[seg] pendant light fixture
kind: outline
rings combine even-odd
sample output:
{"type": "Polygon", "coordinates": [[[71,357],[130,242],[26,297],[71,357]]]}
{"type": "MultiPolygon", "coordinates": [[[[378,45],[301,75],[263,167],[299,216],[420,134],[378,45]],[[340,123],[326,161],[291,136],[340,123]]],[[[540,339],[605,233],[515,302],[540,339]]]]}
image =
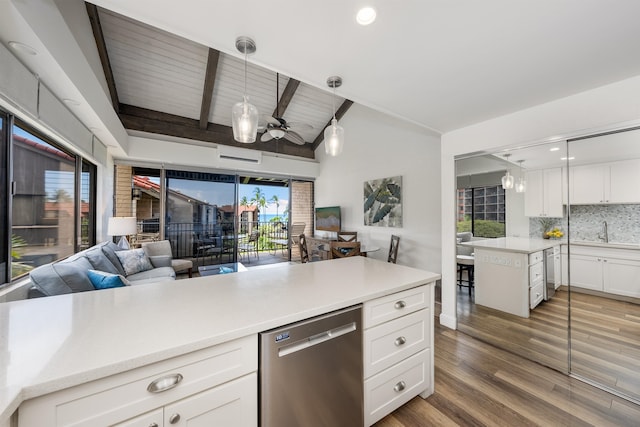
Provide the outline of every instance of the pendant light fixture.
{"type": "Polygon", "coordinates": [[[245,55],[244,62],[244,88],[243,101],[235,104],[232,109],[232,125],[234,138],[237,142],[246,143],[253,143],[256,139],[258,124],[258,111],[256,107],[249,103],[249,99],[246,93],[247,71],[247,55],[256,52],[256,47],[255,42],[249,37],[242,36],[237,38],[235,43],[237,50],[245,55]]]}
{"type": "Polygon", "coordinates": [[[326,154],[334,157],[340,154],[342,151],[344,143],[344,130],[342,126],[338,125],[335,113],[335,89],[341,86],[342,82],[342,78],[338,76],[332,76],[327,79],[327,85],[333,89],[333,118],[330,125],[326,128],[324,132],[325,148],[326,154]]]}
{"type": "MultiPolygon", "coordinates": [[[[508,189],[512,189],[514,186],[515,180],[513,176],[509,173],[508,167],[507,165],[507,170],[505,176],[502,177],[502,185],[503,189],[507,190],[508,189]]],[[[510,154],[505,154],[504,156],[507,163],[508,165],[508,158],[512,155],[510,154]]]]}
{"type": "Polygon", "coordinates": [[[526,182],[524,178],[524,174],[522,166],[523,161],[525,160],[519,160],[518,163],[519,163],[520,171],[520,176],[516,184],[515,185],[515,191],[518,193],[524,193],[526,190],[526,182]]]}

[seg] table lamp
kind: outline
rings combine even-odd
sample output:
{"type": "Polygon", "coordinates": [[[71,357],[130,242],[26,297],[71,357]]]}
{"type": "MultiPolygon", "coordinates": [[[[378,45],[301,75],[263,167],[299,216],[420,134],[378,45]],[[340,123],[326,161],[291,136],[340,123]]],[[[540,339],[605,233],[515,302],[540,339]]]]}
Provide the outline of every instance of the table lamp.
{"type": "Polygon", "coordinates": [[[128,235],[137,234],[137,226],[136,217],[113,217],[109,218],[108,225],[108,230],[107,234],[111,236],[122,236],[117,245],[121,248],[124,249],[129,249],[130,247],[127,238],[128,235]]]}

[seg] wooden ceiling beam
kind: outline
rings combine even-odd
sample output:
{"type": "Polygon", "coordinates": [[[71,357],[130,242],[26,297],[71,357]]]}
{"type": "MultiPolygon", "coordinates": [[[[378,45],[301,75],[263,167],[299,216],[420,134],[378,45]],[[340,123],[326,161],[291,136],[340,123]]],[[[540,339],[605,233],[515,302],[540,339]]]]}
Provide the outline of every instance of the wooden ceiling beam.
{"type": "Polygon", "coordinates": [[[120,105],[115,83],[113,72],[110,63],[103,32],[99,17],[98,8],[94,5],[89,3],[85,3],[92,30],[96,44],[99,56],[105,76],[111,99],[114,110],[118,113],[119,105],[120,105]]]}
{"type": "Polygon", "coordinates": [[[142,108],[124,104],[120,104],[120,109],[119,117],[126,129],[171,136],[231,146],[305,158],[314,159],[314,151],[310,143],[303,146],[293,144],[283,140],[263,142],[257,141],[252,144],[239,143],[234,140],[232,128],[227,126],[212,123],[208,123],[207,129],[201,129],[198,120],[142,108]]]}
{"type": "Polygon", "coordinates": [[[209,47],[208,57],[205,75],[203,92],[199,125],[202,130],[207,128],[214,88],[216,74],[220,55],[220,51],[210,48],[209,47]]]}
{"type": "Polygon", "coordinates": [[[272,117],[283,117],[287,108],[297,89],[300,83],[297,79],[290,78],[280,99],[273,113],[272,112],[272,117]]]}
{"type": "MultiPolygon", "coordinates": [[[[353,104],[353,101],[346,99],[345,100],[336,112],[335,117],[339,122],[353,104]]],[[[324,131],[327,126],[331,125],[332,117],[322,129],[318,135],[311,144],[313,150],[314,152],[321,143],[324,139],[324,131]]]]}

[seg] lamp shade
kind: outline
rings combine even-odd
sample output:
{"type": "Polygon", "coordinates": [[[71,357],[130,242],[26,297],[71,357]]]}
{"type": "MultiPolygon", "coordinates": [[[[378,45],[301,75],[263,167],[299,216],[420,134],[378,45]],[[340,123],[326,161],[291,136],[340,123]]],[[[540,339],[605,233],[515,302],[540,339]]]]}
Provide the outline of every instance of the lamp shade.
{"type": "Polygon", "coordinates": [[[327,154],[331,156],[335,156],[339,155],[342,151],[344,143],[344,131],[343,127],[337,124],[337,120],[333,118],[330,125],[326,128],[324,132],[325,146],[325,150],[327,154]]]}
{"type": "Polygon", "coordinates": [[[244,143],[253,143],[256,139],[258,124],[258,112],[257,108],[248,102],[248,97],[245,95],[242,102],[239,102],[234,105],[232,109],[232,124],[234,139],[239,142],[244,143]]]}
{"type": "Polygon", "coordinates": [[[136,217],[113,217],[108,219],[108,227],[107,234],[111,236],[125,236],[135,234],[137,233],[137,226],[136,217]]]}
{"type": "Polygon", "coordinates": [[[507,171],[505,175],[502,178],[502,185],[503,189],[513,189],[515,180],[513,176],[507,171]]]}

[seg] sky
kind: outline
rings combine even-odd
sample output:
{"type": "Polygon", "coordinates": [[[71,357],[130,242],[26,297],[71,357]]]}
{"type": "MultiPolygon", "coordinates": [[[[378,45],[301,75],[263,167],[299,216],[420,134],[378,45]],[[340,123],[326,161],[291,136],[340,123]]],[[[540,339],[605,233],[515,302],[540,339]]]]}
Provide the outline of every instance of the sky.
{"type": "MultiPolygon", "coordinates": [[[[289,196],[289,187],[259,186],[263,192],[268,203],[266,211],[260,211],[264,214],[276,214],[276,205],[268,202],[274,194],[279,198],[279,205],[277,212],[280,216],[287,209],[289,196]]],[[[246,196],[248,200],[252,199],[256,185],[242,184],[239,187],[239,200],[241,200],[243,196],[246,196]]]]}

